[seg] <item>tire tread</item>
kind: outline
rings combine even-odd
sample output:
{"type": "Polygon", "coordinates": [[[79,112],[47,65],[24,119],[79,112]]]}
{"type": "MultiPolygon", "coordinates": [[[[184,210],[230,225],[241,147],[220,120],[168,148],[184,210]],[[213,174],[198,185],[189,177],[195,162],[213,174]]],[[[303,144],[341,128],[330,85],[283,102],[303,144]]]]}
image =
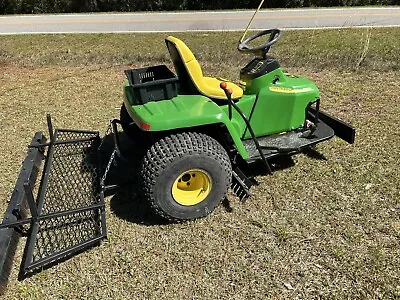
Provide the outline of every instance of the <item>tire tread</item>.
{"type": "MultiPolygon", "coordinates": [[[[158,177],[162,171],[178,157],[182,157],[195,154],[204,154],[213,157],[220,165],[227,177],[225,190],[228,191],[231,184],[232,174],[232,169],[230,160],[228,154],[218,141],[205,134],[196,132],[183,132],[169,135],[159,140],[152,145],[145,155],[143,160],[140,175],[141,185],[145,199],[149,201],[150,206],[157,215],[171,222],[178,222],[182,220],[169,215],[160,208],[155,199],[152,191],[158,177]]],[[[223,199],[219,199],[221,200],[213,207],[209,211],[206,215],[212,212],[214,209],[223,199]]]]}

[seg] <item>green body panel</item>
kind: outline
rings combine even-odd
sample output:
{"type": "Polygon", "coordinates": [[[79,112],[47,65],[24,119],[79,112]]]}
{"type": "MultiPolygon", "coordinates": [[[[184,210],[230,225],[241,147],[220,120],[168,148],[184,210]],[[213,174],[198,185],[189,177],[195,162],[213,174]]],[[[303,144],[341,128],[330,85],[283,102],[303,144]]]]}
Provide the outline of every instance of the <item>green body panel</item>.
{"type": "MultiPolygon", "coordinates": [[[[288,131],[301,127],[304,123],[306,115],[306,109],[309,104],[314,102],[319,96],[319,89],[308,79],[284,73],[279,68],[269,73],[254,79],[241,80],[241,84],[244,88],[244,95],[236,104],[249,120],[254,132],[257,137],[288,131]],[[274,79],[279,78],[274,84],[274,79]]],[[[245,123],[236,110],[232,108],[232,119],[229,121],[229,105],[218,105],[207,97],[200,95],[179,95],[169,100],[154,101],[141,105],[135,105],[136,101],[127,82],[125,90],[124,102],[128,112],[136,124],[145,124],[149,125],[148,131],[161,131],[222,123],[226,126],[239,153],[245,159],[249,158],[241,139],[252,138],[245,123]]]]}
{"type": "Polygon", "coordinates": [[[129,114],[136,124],[146,123],[150,125],[149,131],[162,131],[180,128],[188,128],[202,125],[223,123],[227,128],[235,144],[238,151],[245,160],[248,156],[241,139],[241,133],[243,126],[240,122],[230,121],[227,112],[207,97],[199,95],[179,95],[169,100],[156,101],[147,103],[142,105],[131,105],[133,96],[126,87],[125,92],[124,103],[129,114]]]}
{"type": "MultiPolygon", "coordinates": [[[[241,99],[235,104],[238,106],[245,116],[249,117],[256,98],[256,95],[243,95],[241,99]]],[[[241,137],[243,137],[243,135],[246,129],[246,125],[244,120],[243,119],[236,110],[232,107],[232,120],[230,121],[240,136],[241,137]]],[[[229,117],[229,107],[228,105],[219,106],[223,109],[223,110],[229,117]]]]}
{"type": "MultiPolygon", "coordinates": [[[[298,128],[304,124],[307,106],[319,97],[319,90],[311,81],[303,77],[283,73],[280,68],[255,79],[242,80],[242,84],[245,85],[245,95],[252,95],[256,94],[259,97],[255,103],[255,107],[251,116],[247,115],[250,119],[250,122],[256,136],[261,136],[289,131],[298,128]],[[273,80],[278,77],[280,78],[273,84],[273,80]]],[[[251,138],[250,133],[246,129],[245,138],[251,138]]]]}

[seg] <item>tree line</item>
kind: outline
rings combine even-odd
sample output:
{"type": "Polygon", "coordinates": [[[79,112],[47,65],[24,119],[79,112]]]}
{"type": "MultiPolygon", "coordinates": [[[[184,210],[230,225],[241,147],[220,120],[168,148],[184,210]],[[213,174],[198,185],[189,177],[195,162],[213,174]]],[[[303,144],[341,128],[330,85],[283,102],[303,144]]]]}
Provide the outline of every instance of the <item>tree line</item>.
{"type": "MultiPolygon", "coordinates": [[[[173,10],[203,10],[256,8],[259,4],[261,0],[207,0],[203,1],[193,0],[78,0],[0,0],[0,14],[16,14],[39,13],[67,13],[90,12],[96,12],[117,11],[121,12],[173,10]]],[[[349,6],[374,5],[396,5],[400,4],[400,0],[269,0],[265,2],[263,7],[270,8],[310,7],[349,6]]]]}

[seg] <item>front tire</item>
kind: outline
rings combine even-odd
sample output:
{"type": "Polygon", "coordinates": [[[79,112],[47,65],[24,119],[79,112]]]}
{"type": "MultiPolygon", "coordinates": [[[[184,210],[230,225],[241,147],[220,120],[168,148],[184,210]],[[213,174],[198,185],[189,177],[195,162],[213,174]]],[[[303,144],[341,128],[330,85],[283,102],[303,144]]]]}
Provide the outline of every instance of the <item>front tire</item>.
{"type": "Polygon", "coordinates": [[[172,134],[159,140],[149,149],[144,157],[141,168],[141,186],[145,198],[150,204],[156,214],[170,221],[179,221],[200,218],[206,216],[212,212],[224,198],[230,186],[232,177],[232,170],[230,160],[225,150],[216,140],[205,134],[192,132],[172,134]]]}

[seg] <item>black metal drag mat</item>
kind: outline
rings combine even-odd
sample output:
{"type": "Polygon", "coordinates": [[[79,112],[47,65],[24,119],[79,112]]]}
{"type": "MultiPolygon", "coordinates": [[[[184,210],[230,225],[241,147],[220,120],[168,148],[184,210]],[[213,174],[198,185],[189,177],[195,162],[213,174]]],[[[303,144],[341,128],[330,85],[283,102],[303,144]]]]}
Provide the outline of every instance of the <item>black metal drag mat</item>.
{"type": "MultiPolygon", "coordinates": [[[[11,262],[17,239],[14,230],[27,236],[27,240],[21,265],[19,279],[22,279],[37,271],[67,258],[74,254],[99,243],[100,240],[106,237],[105,209],[104,198],[104,179],[101,173],[99,151],[100,138],[98,132],[60,129],[50,134],[50,143],[44,143],[45,139],[41,133],[34,135],[40,139],[33,139],[28,155],[23,164],[3,222],[0,226],[0,247],[3,252],[0,256],[0,268],[5,280],[10,271],[6,264],[11,262]],[[40,181],[36,182],[38,176],[40,181]]],[[[3,287],[3,279],[0,283],[3,287]]]]}
{"type": "Polygon", "coordinates": [[[85,248],[97,242],[106,236],[104,213],[104,200],[100,186],[100,176],[97,161],[97,149],[100,139],[97,132],[58,130],[54,136],[54,145],[50,145],[47,153],[47,157],[36,203],[37,209],[37,220],[33,222],[28,239],[24,262],[24,271],[28,271],[85,248]]]}

